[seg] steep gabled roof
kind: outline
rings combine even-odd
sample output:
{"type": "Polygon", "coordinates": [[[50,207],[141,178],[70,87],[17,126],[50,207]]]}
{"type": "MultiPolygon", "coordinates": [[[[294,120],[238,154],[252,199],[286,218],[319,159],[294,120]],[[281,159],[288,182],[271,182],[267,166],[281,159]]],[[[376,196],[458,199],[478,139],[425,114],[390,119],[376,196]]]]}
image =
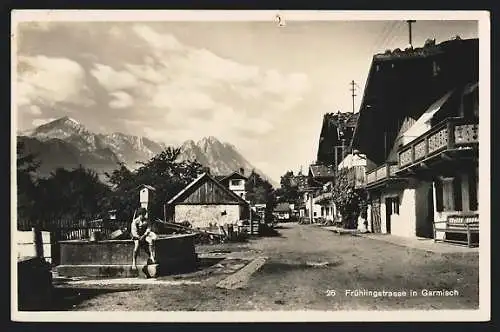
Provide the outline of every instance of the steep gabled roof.
{"type": "Polygon", "coordinates": [[[360,107],[358,123],[355,128],[352,143],[352,147],[366,154],[372,160],[378,164],[385,161],[399,131],[402,120],[409,116],[416,120],[435,100],[448,91],[461,85],[477,79],[479,65],[478,56],[479,52],[478,39],[451,40],[435,45],[430,44],[421,48],[402,51],[397,49],[386,53],[374,55],[367,78],[360,107]]]}
{"type": "Polygon", "coordinates": [[[329,177],[333,177],[334,175],[334,171],[332,167],[329,167],[324,165],[318,164],[320,165],[310,165],[310,171],[313,177],[318,178],[318,177],[322,178],[329,177]]]}
{"type": "Polygon", "coordinates": [[[214,179],[219,182],[223,181],[226,177],[225,175],[216,175],[215,174],[214,179]]]}
{"type": "Polygon", "coordinates": [[[356,127],[359,116],[359,112],[351,115],[347,120],[345,124],[347,128],[348,127],[354,128],[356,127]]]}
{"type": "Polygon", "coordinates": [[[224,186],[219,182],[207,173],[203,173],[194,180],[170,200],[169,200],[167,204],[174,204],[187,197],[200,185],[201,185],[207,181],[210,181],[217,187],[225,194],[242,204],[249,204],[235,193],[224,186]]]}
{"type": "Polygon", "coordinates": [[[236,171],[235,171],[225,176],[219,181],[223,181],[230,178],[237,178],[247,180],[247,177],[246,177],[240,173],[236,171]]]}
{"type": "Polygon", "coordinates": [[[157,190],[153,187],[149,185],[145,184],[142,184],[138,186],[137,185],[136,189],[142,188],[146,188],[153,191],[155,191],[157,190]]]}

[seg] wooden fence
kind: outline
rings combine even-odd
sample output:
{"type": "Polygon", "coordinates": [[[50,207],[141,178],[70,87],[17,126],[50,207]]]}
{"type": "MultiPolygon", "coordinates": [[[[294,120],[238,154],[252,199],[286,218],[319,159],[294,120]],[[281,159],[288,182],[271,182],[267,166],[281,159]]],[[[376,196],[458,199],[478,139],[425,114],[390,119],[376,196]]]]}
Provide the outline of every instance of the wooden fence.
{"type": "Polygon", "coordinates": [[[37,228],[43,231],[48,231],[52,233],[57,233],[57,240],[68,240],[89,239],[93,232],[99,231],[106,236],[118,229],[129,228],[129,223],[114,220],[104,219],[90,219],[92,220],[82,219],[78,220],[72,219],[58,219],[60,220],[41,221],[19,220],[16,228],[20,231],[27,231],[33,228],[37,228]]]}
{"type": "MultiPolygon", "coordinates": [[[[73,219],[59,219],[57,220],[18,220],[17,225],[18,233],[23,232],[32,231],[34,228],[45,233],[49,233],[51,262],[57,265],[59,262],[59,241],[68,240],[89,240],[94,232],[99,232],[106,237],[110,235],[113,231],[130,227],[129,223],[120,221],[105,219],[81,219],[77,220],[73,219]]],[[[46,243],[44,247],[48,247],[46,243]]]]}

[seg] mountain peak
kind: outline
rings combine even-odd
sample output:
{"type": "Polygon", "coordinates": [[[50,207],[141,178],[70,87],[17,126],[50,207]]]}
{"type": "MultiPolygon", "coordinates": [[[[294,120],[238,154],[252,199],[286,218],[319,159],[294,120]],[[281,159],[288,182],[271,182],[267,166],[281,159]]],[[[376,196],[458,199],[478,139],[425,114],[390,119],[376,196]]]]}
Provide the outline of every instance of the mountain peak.
{"type": "Polygon", "coordinates": [[[214,136],[209,136],[201,139],[198,143],[200,146],[200,144],[204,144],[209,143],[209,144],[220,143],[220,141],[214,136]]]}
{"type": "Polygon", "coordinates": [[[68,116],[65,116],[59,119],[61,121],[68,122],[79,125],[80,123],[76,120],[75,119],[68,116]]]}
{"type": "Polygon", "coordinates": [[[181,146],[180,146],[182,151],[192,150],[199,147],[195,143],[192,139],[190,139],[181,144],[181,146]]]}
{"type": "Polygon", "coordinates": [[[38,127],[39,128],[43,126],[66,126],[76,128],[83,128],[83,124],[82,126],[77,120],[68,116],[65,116],[44,124],[38,127]]]}
{"type": "Polygon", "coordinates": [[[65,116],[47,123],[41,125],[35,128],[32,132],[34,136],[48,136],[54,138],[64,138],[70,136],[74,134],[78,134],[87,133],[86,128],[74,119],[68,116],[65,116]]]}
{"type": "Polygon", "coordinates": [[[185,146],[192,146],[196,145],[194,141],[192,140],[187,140],[182,144],[183,148],[185,146]]]}
{"type": "MultiPolygon", "coordinates": [[[[68,116],[65,116],[35,128],[29,138],[40,142],[37,148],[49,150],[50,146],[56,153],[60,147],[55,145],[54,139],[65,144],[71,151],[66,153],[61,152],[58,160],[44,150],[47,165],[47,170],[53,169],[51,167],[69,167],[80,164],[93,169],[108,171],[116,166],[117,161],[124,162],[129,168],[133,169],[137,161],[145,161],[164,150],[166,146],[150,140],[144,137],[128,135],[121,132],[115,132],[111,134],[97,134],[88,130],[76,120],[68,116]]],[[[209,167],[213,174],[219,174],[226,175],[241,168],[247,171],[255,168],[238,152],[234,145],[226,142],[222,142],[215,136],[202,137],[198,142],[188,140],[181,144],[181,154],[178,160],[195,160],[204,166],[209,167]]],[[[261,176],[268,178],[261,172],[261,176]]]]}

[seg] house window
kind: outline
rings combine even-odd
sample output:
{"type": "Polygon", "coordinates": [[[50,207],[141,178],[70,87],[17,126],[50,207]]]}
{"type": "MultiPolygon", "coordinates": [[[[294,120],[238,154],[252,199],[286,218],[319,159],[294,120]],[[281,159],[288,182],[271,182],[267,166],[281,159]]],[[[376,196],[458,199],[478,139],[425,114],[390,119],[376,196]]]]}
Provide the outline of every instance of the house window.
{"type": "Polygon", "coordinates": [[[395,196],[397,197],[392,198],[392,203],[393,207],[392,208],[393,214],[398,214],[399,216],[399,196],[395,196]]]}
{"type": "Polygon", "coordinates": [[[396,197],[388,197],[386,200],[386,204],[388,211],[390,211],[391,214],[398,214],[399,216],[399,196],[394,196],[396,197]]]}
{"type": "Polygon", "coordinates": [[[436,206],[436,210],[437,212],[441,212],[444,210],[443,197],[443,184],[441,180],[436,180],[435,183],[435,188],[436,206]]]}
{"type": "Polygon", "coordinates": [[[453,190],[453,178],[447,178],[443,179],[443,210],[446,211],[454,211],[454,206],[453,208],[454,203],[453,190]]]}
{"type": "Polygon", "coordinates": [[[435,182],[436,194],[436,211],[440,212],[445,211],[462,211],[462,197],[461,178],[458,176],[451,178],[444,178],[435,182]]]}
{"type": "Polygon", "coordinates": [[[241,182],[241,180],[232,180],[232,185],[235,186],[240,186],[241,182]]]}
{"type": "Polygon", "coordinates": [[[454,177],[452,182],[453,190],[453,194],[454,210],[457,211],[462,211],[462,182],[460,176],[455,176],[457,177],[454,177]]]}
{"type": "Polygon", "coordinates": [[[326,216],[329,216],[330,212],[330,208],[328,207],[326,207],[326,216]]]}

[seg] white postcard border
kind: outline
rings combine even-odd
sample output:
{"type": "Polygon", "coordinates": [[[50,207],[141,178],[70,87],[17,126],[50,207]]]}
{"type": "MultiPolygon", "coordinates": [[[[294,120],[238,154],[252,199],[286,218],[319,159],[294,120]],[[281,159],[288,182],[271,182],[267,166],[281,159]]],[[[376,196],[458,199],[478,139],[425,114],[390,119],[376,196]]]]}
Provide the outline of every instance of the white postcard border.
{"type": "Polygon", "coordinates": [[[481,229],[479,255],[479,310],[440,310],[430,311],[408,310],[380,311],[264,311],[170,312],[48,312],[23,312],[17,310],[17,268],[15,250],[11,254],[11,319],[15,321],[60,322],[246,322],[288,322],[401,321],[489,321],[491,316],[490,217],[490,74],[490,16],[488,11],[317,11],[257,10],[253,11],[237,10],[113,10],[13,10],[11,16],[11,53],[12,57],[11,106],[11,216],[11,245],[16,242],[17,187],[16,182],[16,140],[17,108],[16,104],[17,72],[17,42],[16,27],[19,22],[86,21],[107,22],[116,21],[273,21],[278,13],[287,21],[335,21],[405,20],[410,18],[417,20],[477,20],[479,25],[480,65],[479,81],[480,85],[480,118],[479,122],[480,142],[479,166],[480,170],[480,225],[481,229]]]}

